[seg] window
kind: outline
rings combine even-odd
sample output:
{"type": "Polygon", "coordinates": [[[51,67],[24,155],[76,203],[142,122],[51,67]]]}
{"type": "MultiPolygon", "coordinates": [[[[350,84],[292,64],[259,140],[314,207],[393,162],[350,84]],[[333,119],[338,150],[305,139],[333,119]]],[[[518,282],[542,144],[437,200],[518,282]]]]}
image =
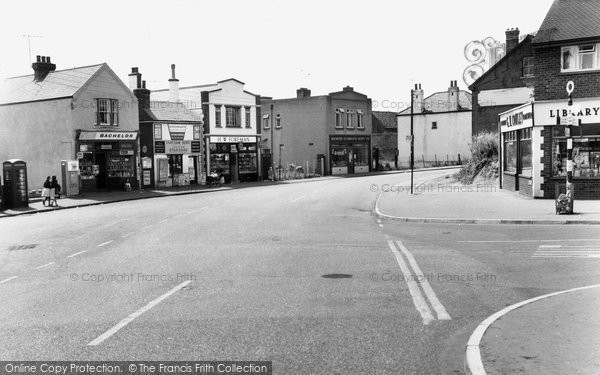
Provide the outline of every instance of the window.
{"type": "Polygon", "coordinates": [[[215,126],[218,127],[222,127],[221,120],[221,107],[219,106],[215,106],[215,126]]]}
{"type": "Polygon", "coordinates": [[[364,129],[364,115],[363,111],[359,109],[358,111],[357,109],[357,129],[364,129]]]}
{"type": "Polygon", "coordinates": [[[587,44],[583,45],[562,47],[561,52],[561,71],[572,71],[589,70],[600,69],[600,66],[598,52],[598,44],[587,44]]]}
{"type": "Polygon", "coordinates": [[[110,99],[97,99],[97,112],[96,125],[103,126],[118,126],[119,119],[118,115],[118,111],[119,107],[118,100],[110,99]]]}
{"type": "Polygon", "coordinates": [[[336,110],[335,121],[335,127],[338,128],[343,128],[343,119],[344,109],[337,108],[336,110]]]}
{"type": "Polygon", "coordinates": [[[523,68],[522,73],[523,77],[530,77],[534,75],[534,69],[533,71],[534,64],[534,60],[533,56],[527,56],[523,58],[523,68]]]}
{"type": "Polygon", "coordinates": [[[532,128],[527,128],[519,131],[520,135],[519,143],[520,145],[519,149],[520,169],[520,175],[525,176],[532,177],[532,139],[531,141],[532,128]]]}
{"type": "Polygon", "coordinates": [[[265,130],[269,130],[270,128],[270,124],[269,117],[271,117],[267,114],[263,115],[263,127],[265,130]]]}
{"type": "Polygon", "coordinates": [[[432,122],[432,129],[437,129],[437,122],[432,122]]]}
{"type": "Polygon", "coordinates": [[[516,173],[517,163],[517,142],[516,131],[512,131],[504,133],[504,171],[509,172],[516,173]]]}
{"type": "Polygon", "coordinates": [[[277,129],[281,129],[281,115],[279,114],[277,114],[275,120],[276,120],[275,123],[275,128],[277,129]]]}
{"type": "Polygon", "coordinates": [[[347,109],[346,121],[346,128],[351,129],[355,128],[354,127],[354,110],[347,109]]]}
{"type": "Polygon", "coordinates": [[[226,107],[226,127],[241,127],[240,114],[240,108],[238,107],[226,107]]]}
{"type": "MultiPolygon", "coordinates": [[[[572,158],[573,162],[573,177],[578,178],[600,178],[600,138],[589,137],[585,138],[573,138],[572,158]]],[[[553,138],[552,158],[553,162],[552,168],[554,177],[565,177],[567,173],[566,169],[567,159],[567,145],[566,138],[553,138]]]]}
{"type": "Polygon", "coordinates": [[[245,126],[246,128],[250,128],[251,126],[251,112],[250,107],[246,107],[245,110],[245,126]]]}

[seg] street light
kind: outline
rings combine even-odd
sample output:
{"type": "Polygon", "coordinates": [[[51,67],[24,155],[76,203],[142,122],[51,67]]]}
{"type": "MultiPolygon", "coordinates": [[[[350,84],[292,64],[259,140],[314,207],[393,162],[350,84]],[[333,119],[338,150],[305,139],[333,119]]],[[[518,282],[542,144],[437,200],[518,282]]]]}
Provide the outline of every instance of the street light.
{"type": "Polygon", "coordinates": [[[410,193],[413,194],[413,190],[414,158],[414,126],[413,122],[414,106],[414,95],[419,86],[416,83],[414,89],[411,89],[411,101],[410,124],[410,167],[411,171],[410,178],[410,193]]]}
{"type": "Polygon", "coordinates": [[[270,121],[271,146],[271,159],[272,177],[272,181],[276,181],[275,174],[275,170],[274,149],[274,132],[273,125],[274,127],[273,120],[273,112],[274,106],[271,102],[270,108],[270,112],[271,112],[269,121],[270,121]]]}

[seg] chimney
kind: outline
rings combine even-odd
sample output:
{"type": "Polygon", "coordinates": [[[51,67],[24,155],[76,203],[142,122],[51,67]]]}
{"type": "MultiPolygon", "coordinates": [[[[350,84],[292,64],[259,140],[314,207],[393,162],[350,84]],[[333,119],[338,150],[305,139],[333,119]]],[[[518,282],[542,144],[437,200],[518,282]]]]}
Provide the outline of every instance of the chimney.
{"type": "Polygon", "coordinates": [[[352,92],[354,91],[353,87],[349,86],[347,86],[343,88],[343,92],[352,92]]]}
{"type": "Polygon", "coordinates": [[[137,80],[136,84],[141,82],[141,85],[137,85],[139,86],[132,91],[138,100],[138,106],[140,113],[144,109],[150,109],[150,91],[146,87],[146,81],[141,80],[142,76],[140,72],[136,72],[137,74],[137,80]]]}
{"type": "Polygon", "coordinates": [[[129,89],[134,90],[138,88],[141,88],[141,76],[138,71],[138,67],[131,67],[132,71],[129,75],[129,89]]]}
{"type": "Polygon", "coordinates": [[[51,63],[50,57],[43,56],[37,55],[36,60],[32,65],[34,72],[34,79],[36,82],[40,82],[44,80],[49,73],[56,70],[56,65],[51,63]]]}
{"type": "Polygon", "coordinates": [[[172,102],[179,102],[179,81],[176,77],[175,70],[175,64],[171,64],[171,77],[169,80],[169,101],[172,102]]]}
{"type": "Polygon", "coordinates": [[[300,88],[296,90],[297,96],[297,98],[306,98],[311,97],[311,90],[307,88],[300,88]]]}
{"type": "Polygon", "coordinates": [[[415,86],[413,92],[414,97],[413,98],[413,112],[416,113],[422,113],[424,109],[424,92],[421,87],[421,84],[415,84],[415,86]]]}
{"type": "Polygon", "coordinates": [[[516,29],[509,29],[505,31],[506,39],[506,54],[507,54],[515,47],[516,47],[519,42],[519,34],[520,32],[518,28],[514,28],[516,29]]]}
{"type": "Polygon", "coordinates": [[[449,111],[457,111],[459,107],[458,105],[459,103],[459,90],[456,79],[455,81],[450,81],[450,86],[448,89],[447,95],[446,110],[449,111]]]}

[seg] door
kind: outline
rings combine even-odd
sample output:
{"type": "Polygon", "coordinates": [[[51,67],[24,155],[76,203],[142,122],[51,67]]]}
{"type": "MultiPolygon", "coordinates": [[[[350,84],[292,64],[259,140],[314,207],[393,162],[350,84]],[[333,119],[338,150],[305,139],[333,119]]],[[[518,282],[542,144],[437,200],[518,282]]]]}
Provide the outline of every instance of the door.
{"type": "Polygon", "coordinates": [[[269,179],[269,170],[272,166],[272,154],[263,152],[261,155],[262,175],[263,180],[265,180],[269,179]]]}
{"type": "Polygon", "coordinates": [[[188,168],[188,172],[190,176],[190,183],[192,184],[196,184],[198,183],[197,166],[197,156],[189,156],[188,168]]]}
{"type": "Polygon", "coordinates": [[[98,170],[99,172],[97,176],[96,184],[96,188],[103,189],[107,187],[107,181],[108,177],[107,170],[107,154],[103,152],[95,153],[95,164],[98,165],[98,170]]]}

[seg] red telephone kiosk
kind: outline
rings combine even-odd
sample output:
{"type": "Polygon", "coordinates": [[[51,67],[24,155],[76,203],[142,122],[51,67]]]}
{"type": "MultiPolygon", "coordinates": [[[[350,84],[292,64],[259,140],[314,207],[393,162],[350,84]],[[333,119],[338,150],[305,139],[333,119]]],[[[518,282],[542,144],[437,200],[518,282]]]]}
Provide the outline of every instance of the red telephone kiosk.
{"type": "Polygon", "coordinates": [[[26,162],[18,159],[11,159],[3,163],[3,204],[4,208],[9,208],[28,207],[28,196],[27,171],[26,162]]]}

